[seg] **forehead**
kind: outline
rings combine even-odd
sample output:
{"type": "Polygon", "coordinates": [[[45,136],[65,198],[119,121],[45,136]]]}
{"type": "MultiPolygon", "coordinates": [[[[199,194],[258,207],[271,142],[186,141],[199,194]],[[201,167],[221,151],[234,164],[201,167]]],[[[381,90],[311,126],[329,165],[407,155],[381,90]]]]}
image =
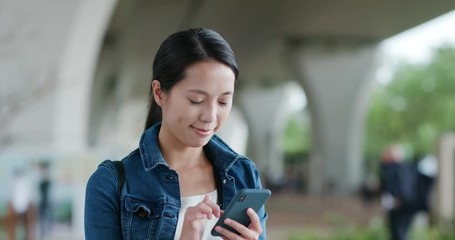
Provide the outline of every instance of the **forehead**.
{"type": "Polygon", "coordinates": [[[187,67],[184,73],[184,78],[175,86],[178,87],[188,89],[197,89],[210,92],[214,92],[223,91],[221,92],[229,91],[233,92],[235,80],[235,75],[230,67],[218,61],[212,60],[208,60],[195,63],[187,67]]]}

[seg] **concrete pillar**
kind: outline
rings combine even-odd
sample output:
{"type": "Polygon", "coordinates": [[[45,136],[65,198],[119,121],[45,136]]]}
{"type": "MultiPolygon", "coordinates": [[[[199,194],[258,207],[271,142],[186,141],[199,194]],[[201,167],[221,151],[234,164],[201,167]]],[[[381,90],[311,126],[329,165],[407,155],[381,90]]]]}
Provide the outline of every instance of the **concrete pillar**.
{"type": "Polygon", "coordinates": [[[309,188],[310,192],[317,193],[331,192],[346,193],[354,191],[358,186],[361,180],[362,166],[362,141],[364,126],[364,120],[373,74],[376,69],[377,51],[376,45],[370,46],[358,43],[340,42],[332,40],[326,42],[322,41],[303,43],[296,46],[292,51],[292,57],[295,69],[306,92],[312,120],[312,151],[310,157],[309,188]]]}
{"type": "Polygon", "coordinates": [[[455,134],[451,133],[452,134],[446,134],[442,136],[439,142],[438,151],[438,175],[436,181],[436,191],[435,201],[434,205],[436,210],[436,214],[439,220],[446,223],[455,220],[455,134]]]}
{"type": "Polygon", "coordinates": [[[70,25],[70,31],[66,43],[66,47],[64,51],[58,76],[55,105],[54,144],[56,148],[65,151],[78,151],[86,149],[88,140],[88,119],[90,111],[89,104],[94,72],[101,46],[111,15],[116,4],[116,0],[107,0],[93,1],[85,0],[80,2],[78,7],[75,9],[76,13],[74,20],[70,25]]]}
{"type": "Polygon", "coordinates": [[[293,110],[292,106],[289,103],[295,84],[287,84],[264,88],[253,88],[243,89],[239,94],[239,104],[243,110],[248,123],[250,132],[249,151],[249,155],[255,162],[259,170],[262,174],[262,180],[266,181],[272,184],[281,184],[284,178],[284,162],[283,151],[280,140],[286,126],[289,117],[293,110]]]}
{"type": "MultiPolygon", "coordinates": [[[[88,143],[88,121],[90,110],[89,106],[94,72],[101,46],[111,15],[116,4],[116,0],[105,0],[95,1],[85,0],[79,2],[79,5],[74,9],[75,15],[73,21],[69,26],[69,34],[65,42],[65,47],[57,76],[57,86],[55,96],[54,127],[53,146],[63,152],[70,153],[87,152],[88,143]]],[[[73,203],[73,223],[72,230],[77,238],[83,238],[83,222],[85,191],[85,181],[75,176],[74,182],[73,203]]]]}

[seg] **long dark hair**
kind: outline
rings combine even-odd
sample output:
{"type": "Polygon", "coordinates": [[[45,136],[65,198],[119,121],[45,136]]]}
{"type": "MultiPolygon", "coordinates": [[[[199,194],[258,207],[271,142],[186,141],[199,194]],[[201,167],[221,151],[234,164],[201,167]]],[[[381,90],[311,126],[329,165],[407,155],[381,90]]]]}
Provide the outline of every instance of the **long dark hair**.
{"type": "MultiPolygon", "coordinates": [[[[209,59],[213,59],[225,64],[232,69],[237,80],[239,72],[234,53],[229,45],[220,34],[212,30],[203,28],[196,28],[178,32],[171,35],[162,43],[156,54],[153,65],[153,80],[159,80],[162,91],[167,92],[176,84],[184,78],[184,72],[187,67],[193,63],[209,59]]],[[[162,117],[162,112],[161,107],[155,102],[152,87],[150,91],[149,108],[145,126],[145,129],[147,129],[156,123],[161,121],[162,117]]]]}

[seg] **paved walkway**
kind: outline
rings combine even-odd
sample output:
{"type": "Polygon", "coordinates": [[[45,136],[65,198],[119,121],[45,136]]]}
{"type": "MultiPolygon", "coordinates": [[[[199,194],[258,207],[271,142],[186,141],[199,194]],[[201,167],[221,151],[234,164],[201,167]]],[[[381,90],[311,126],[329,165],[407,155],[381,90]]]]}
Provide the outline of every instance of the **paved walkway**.
{"type": "MultiPolygon", "coordinates": [[[[318,230],[324,231],[340,224],[354,224],[358,226],[367,226],[373,218],[382,216],[382,212],[379,203],[375,202],[368,206],[362,203],[358,198],[350,197],[326,197],[306,196],[291,194],[273,194],[266,206],[269,216],[267,228],[268,239],[277,240],[286,240],[289,235],[293,232],[303,232],[307,230],[313,231],[318,230]]],[[[69,226],[63,224],[61,225],[54,225],[52,230],[51,236],[47,236],[45,240],[82,240],[75,237],[69,226]]],[[[6,239],[5,233],[2,227],[5,222],[0,221],[0,239],[6,239]]]]}
{"type": "Polygon", "coordinates": [[[367,226],[373,219],[382,217],[382,211],[378,202],[373,202],[368,205],[364,204],[359,198],[351,197],[326,197],[306,196],[291,194],[285,194],[279,195],[275,194],[270,199],[266,206],[269,214],[269,219],[267,225],[268,239],[285,239],[293,232],[303,232],[306,230],[319,230],[323,231],[338,226],[352,224],[360,227],[367,226]]]}

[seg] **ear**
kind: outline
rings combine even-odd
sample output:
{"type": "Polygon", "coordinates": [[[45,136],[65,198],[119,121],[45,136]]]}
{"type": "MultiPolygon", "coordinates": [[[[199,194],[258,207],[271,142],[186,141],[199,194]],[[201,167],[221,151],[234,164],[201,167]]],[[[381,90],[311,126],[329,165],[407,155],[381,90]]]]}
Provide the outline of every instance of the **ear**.
{"type": "Polygon", "coordinates": [[[152,83],[152,91],[155,102],[156,102],[161,108],[165,98],[163,90],[161,89],[161,85],[159,81],[157,80],[153,80],[152,83]]]}

